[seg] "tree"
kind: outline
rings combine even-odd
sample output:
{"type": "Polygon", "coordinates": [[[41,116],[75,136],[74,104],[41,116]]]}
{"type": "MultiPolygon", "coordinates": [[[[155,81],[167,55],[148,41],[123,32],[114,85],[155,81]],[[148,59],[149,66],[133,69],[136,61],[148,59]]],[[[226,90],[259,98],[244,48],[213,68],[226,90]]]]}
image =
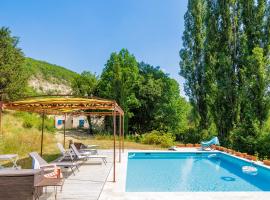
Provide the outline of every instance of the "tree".
{"type": "Polygon", "coordinates": [[[139,65],[139,73],[140,77],[139,82],[135,90],[135,94],[140,103],[140,106],[132,110],[134,116],[130,120],[132,125],[131,130],[134,132],[140,133],[149,132],[153,130],[170,131],[176,133],[183,129],[187,128],[188,124],[187,116],[190,110],[188,108],[189,104],[180,96],[179,85],[174,79],[172,79],[166,74],[158,67],[154,67],[148,64],[141,62],[139,65]]]}
{"type": "Polygon", "coordinates": [[[238,91],[237,90],[237,78],[236,74],[238,65],[237,64],[237,28],[238,26],[235,13],[237,9],[237,4],[232,0],[229,1],[223,0],[218,1],[216,6],[217,12],[218,30],[217,35],[208,35],[209,39],[212,37],[217,37],[217,41],[216,50],[211,49],[217,52],[216,56],[215,69],[215,74],[216,90],[214,104],[214,108],[212,111],[218,132],[220,139],[222,144],[228,144],[228,136],[235,126],[235,121],[236,123],[238,109],[237,100],[238,91]]]}
{"type": "Polygon", "coordinates": [[[78,74],[74,79],[72,82],[72,86],[73,92],[75,95],[85,96],[89,96],[89,97],[93,95],[95,91],[98,82],[98,78],[95,74],[91,74],[93,73],[87,71],[83,71],[80,75],[78,74]]]}
{"type": "Polygon", "coordinates": [[[17,98],[24,94],[24,90],[26,85],[26,78],[25,73],[23,70],[22,65],[24,61],[24,57],[22,52],[20,48],[17,47],[19,41],[17,37],[11,36],[11,32],[8,28],[4,27],[0,28],[0,93],[6,93],[8,97],[8,98],[13,99],[17,98]]]}
{"type": "Polygon", "coordinates": [[[213,120],[217,129],[222,145],[233,146],[239,146],[246,151],[251,148],[254,150],[257,137],[261,134],[263,126],[268,114],[269,108],[269,70],[270,6],[266,0],[242,0],[196,1],[190,0],[188,6],[188,10],[185,16],[185,28],[183,40],[184,47],[180,52],[181,59],[180,66],[180,73],[186,80],[186,91],[198,116],[207,116],[208,125],[213,120]],[[205,109],[199,109],[198,102],[201,97],[205,109]],[[207,6],[202,6],[205,1],[207,6]],[[199,82],[201,76],[203,82],[199,82]],[[197,35],[199,32],[201,36],[197,35]]]}
{"type": "MultiPolygon", "coordinates": [[[[76,95],[82,96],[86,96],[91,97],[93,94],[96,88],[98,80],[97,76],[88,71],[83,71],[79,76],[79,74],[73,79],[71,86],[72,84],[73,93],[76,95]]],[[[93,133],[91,116],[89,115],[88,114],[87,118],[89,125],[89,133],[91,134],[93,133]]],[[[89,112],[89,110],[86,110],[86,112],[89,112]]]]}
{"type": "Polygon", "coordinates": [[[201,1],[193,0],[188,1],[188,9],[185,15],[185,29],[183,35],[183,48],[180,52],[181,61],[180,62],[180,74],[186,79],[185,86],[185,91],[198,116],[199,124],[198,126],[200,130],[207,129],[209,128],[210,124],[209,108],[206,97],[205,78],[206,74],[204,69],[205,65],[204,51],[205,31],[204,20],[205,22],[206,13],[205,11],[206,1],[202,0],[201,1]]]}
{"type": "Polygon", "coordinates": [[[97,94],[101,97],[113,99],[121,106],[125,113],[125,128],[127,133],[128,127],[128,120],[134,115],[131,111],[131,109],[139,106],[139,101],[136,97],[134,88],[135,88],[138,82],[139,75],[139,71],[138,64],[134,56],[129,53],[127,49],[123,49],[118,53],[112,53],[109,59],[106,64],[104,69],[101,75],[97,88],[97,94]]]}

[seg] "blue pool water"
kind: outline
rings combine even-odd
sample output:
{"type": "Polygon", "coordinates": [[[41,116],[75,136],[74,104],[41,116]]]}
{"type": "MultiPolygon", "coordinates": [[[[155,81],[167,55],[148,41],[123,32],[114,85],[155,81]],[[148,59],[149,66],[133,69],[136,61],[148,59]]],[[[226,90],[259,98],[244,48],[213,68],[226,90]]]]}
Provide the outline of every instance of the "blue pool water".
{"type": "Polygon", "coordinates": [[[158,153],[134,153],[129,153],[126,183],[126,192],[170,192],[193,191],[270,191],[270,170],[266,168],[234,157],[223,153],[182,153],[178,152],[158,153]],[[242,171],[242,166],[250,166],[252,165],[258,169],[257,173],[253,174],[247,174],[242,171]]]}

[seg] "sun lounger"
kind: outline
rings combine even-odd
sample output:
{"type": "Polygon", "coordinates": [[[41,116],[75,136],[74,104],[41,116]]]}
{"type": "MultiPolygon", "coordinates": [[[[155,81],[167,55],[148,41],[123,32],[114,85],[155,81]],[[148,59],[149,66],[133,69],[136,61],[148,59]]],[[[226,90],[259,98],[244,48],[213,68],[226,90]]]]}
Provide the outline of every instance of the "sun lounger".
{"type": "MultiPolygon", "coordinates": [[[[70,157],[70,155],[71,153],[74,157],[74,154],[68,150],[65,149],[61,143],[57,143],[57,145],[62,154],[64,158],[66,158],[70,157]]],[[[76,146],[75,144],[74,144],[78,151],[83,155],[88,155],[97,154],[97,149],[85,149],[79,150],[76,146]]]]}
{"type": "Polygon", "coordinates": [[[70,149],[66,150],[61,143],[57,143],[57,146],[60,151],[62,155],[61,161],[62,160],[69,160],[74,161],[74,159],[75,155],[73,154],[72,153],[70,149]]]}
{"type": "Polygon", "coordinates": [[[106,166],[107,161],[107,159],[106,161],[107,156],[99,155],[84,154],[80,153],[74,144],[71,144],[71,148],[73,152],[76,156],[77,159],[82,160],[87,160],[91,158],[98,158],[102,159],[102,160],[106,166]]]}
{"type": "Polygon", "coordinates": [[[64,168],[70,168],[74,175],[75,175],[74,168],[78,168],[76,169],[79,170],[78,167],[78,163],[74,162],[58,162],[48,163],[41,157],[40,156],[37,152],[33,152],[29,153],[30,157],[35,161],[34,164],[33,168],[36,169],[47,169],[51,168],[51,169],[55,167],[56,166],[64,168]]]}
{"type": "Polygon", "coordinates": [[[84,144],[80,142],[74,142],[71,140],[70,139],[70,143],[69,147],[71,144],[74,144],[77,149],[80,153],[89,152],[91,152],[93,154],[98,154],[97,149],[98,145],[89,145],[89,146],[84,144]]]}

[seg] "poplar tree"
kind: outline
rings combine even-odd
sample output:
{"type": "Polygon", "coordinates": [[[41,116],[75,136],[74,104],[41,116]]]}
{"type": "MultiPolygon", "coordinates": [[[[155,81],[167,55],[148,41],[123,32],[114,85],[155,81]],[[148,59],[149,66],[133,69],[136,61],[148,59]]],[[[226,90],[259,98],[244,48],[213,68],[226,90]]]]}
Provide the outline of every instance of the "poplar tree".
{"type": "Polygon", "coordinates": [[[200,124],[210,124],[213,118],[222,145],[242,144],[241,148],[246,150],[250,149],[254,149],[256,139],[261,133],[264,122],[267,118],[269,107],[269,55],[270,33],[270,6],[267,0],[240,0],[196,1],[190,0],[188,4],[188,9],[185,16],[185,29],[183,39],[183,48],[180,52],[181,61],[180,64],[180,74],[186,79],[185,90],[200,120],[200,124]]]}
{"type": "Polygon", "coordinates": [[[202,0],[201,1],[193,0],[188,1],[188,9],[184,17],[185,19],[185,30],[183,34],[183,48],[180,52],[181,61],[180,62],[180,74],[184,77],[186,81],[184,87],[186,93],[197,114],[198,120],[199,121],[198,125],[200,130],[208,129],[210,125],[209,112],[206,95],[204,61],[205,63],[204,54],[205,28],[205,25],[204,25],[206,13],[205,11],[206,1],[202,0]]]}

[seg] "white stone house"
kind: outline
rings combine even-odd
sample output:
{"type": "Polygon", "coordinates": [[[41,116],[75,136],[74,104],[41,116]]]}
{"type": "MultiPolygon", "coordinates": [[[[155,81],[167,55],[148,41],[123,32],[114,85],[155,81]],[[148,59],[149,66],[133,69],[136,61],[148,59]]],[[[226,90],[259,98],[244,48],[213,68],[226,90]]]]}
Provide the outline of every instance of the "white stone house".
{"type": "MultiPolygon", "coordinates": [[[[78,116],[67,116],[66,119],[66,129],[81,128],[85,129],[89,128],[89,124],[86,116],[82,115],[78,116]]],[[[91,119],[93,128],[98,129],[102,129],[104,126],[104,117],[96,117],[92,116],[91,119]]],[[[64,115],[62,116],[55,116],[55,128],[58,129],[63,129],[64,127],[64,123],[65,117],[64,115]]]]}

